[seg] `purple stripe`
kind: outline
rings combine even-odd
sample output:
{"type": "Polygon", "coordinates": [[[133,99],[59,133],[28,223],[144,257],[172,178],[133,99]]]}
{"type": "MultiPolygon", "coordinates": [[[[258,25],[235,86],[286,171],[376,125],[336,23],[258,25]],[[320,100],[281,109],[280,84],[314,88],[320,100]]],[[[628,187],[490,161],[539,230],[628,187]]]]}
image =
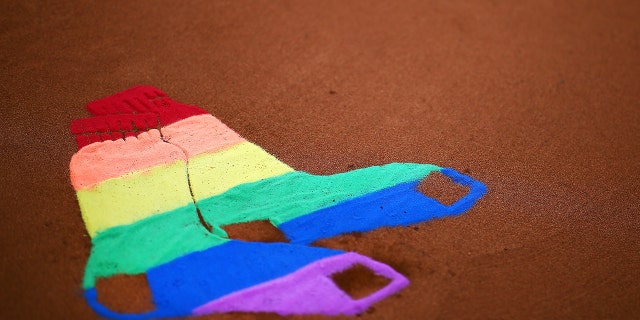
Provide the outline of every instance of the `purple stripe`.
{"type": "Polygon", "coordinates": [[[396,293],[410,283],[405,277],[386,265],[356,253],[345,253],[340,255],[325,258],[312,263],[286,276],[257,285],[222,297],[209,302],[193,310],[193,315],[199,315],[211,313],[223,313],[235,311],[248,312],[273,312],[283,315],[297,314],[354,315],[363,312],[374,303],[396,293]],[[387,286],[368,296],[360,299],[354,300],[343,291],[337,287],[330,277],[333,274],[347,269],[357,263],[367,267],[378,275],[383,276],[392,280],[387,286]]]}

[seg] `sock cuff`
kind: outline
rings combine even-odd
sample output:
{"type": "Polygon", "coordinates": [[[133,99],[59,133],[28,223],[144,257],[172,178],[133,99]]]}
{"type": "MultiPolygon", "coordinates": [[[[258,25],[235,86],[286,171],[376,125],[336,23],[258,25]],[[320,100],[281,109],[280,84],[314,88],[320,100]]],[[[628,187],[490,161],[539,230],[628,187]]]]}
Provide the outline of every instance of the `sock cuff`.
{"type": "Polygon", "coordinates": [[[152,113],[140,113],[136,114],[107,115],[73,120],[70,125],[70,132],[75,135],[78,150],[92,143],[105,141],[122,139],[126,137],[136,136],[138,133],[153,129],[159,128],[160,124],[159,115],[152,113]]]}
{"type": "Polygon", "coordinates": [[[161,125],[165,126],[194,115],[207,114],[208,112],[198,107],[184,104],[174,101],[162,91],[154,87],[145,85],[140,85],[135,87],[122,91],[111,96],[90,102],[86,107],[90,113],[97,116],[148,113],[154,113],[159,116],[161,125]]]}
{"type": "Polygon", "coordinates": [[[110,96],[93,101],[87,104],[86,108],[94,115],[109,115],[125,113],[141,113],[148,112],[149,108],[153,107],[155,101],[169,98],[164,92],[154,87],[146,85],[139,85],[134,87],[117,93],[110,96]]]}

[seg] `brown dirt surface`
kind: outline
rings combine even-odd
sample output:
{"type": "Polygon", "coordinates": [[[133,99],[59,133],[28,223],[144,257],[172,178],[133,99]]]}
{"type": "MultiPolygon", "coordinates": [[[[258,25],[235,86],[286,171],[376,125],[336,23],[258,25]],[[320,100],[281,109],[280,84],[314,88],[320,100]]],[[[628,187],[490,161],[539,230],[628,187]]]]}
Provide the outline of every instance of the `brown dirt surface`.
{"type": "MultiPolygon", "coordinates": [[[[297,169],[322,175],[391,162],[431,163],[463,172],[485,183],[490,191],[467,214],[406,227],[340,236],[314,244],[358,252],[394,267],[412,282],[398,294],[377,303],[359,319],[567,318],[572,319],[635,318],[640,312],[640,184],[640,0],[597,1],[279,1],[78,1],[1,1],[0,6],[0,78],[1,210],[0,239],[2,245],[0,319],[97,319],[82,297],[81,278],[91,246],[70,181],[68,165],[76,146],[68,128],[70,120],[88,116],[84,104],[141,83],[162,89],[177,101],[201,106],[245,137],[297,169]]],[[[202,317],[206,319],[281,318],[275,315],[231,314],[202,317]]],[[[328,317],[300,316],[294,319],[323,319],[328,317]]]]}
{"type": "Polygon", "coordinates": [[[227,234],[228,238],[242,241],[261,242],[289,242],[285,235],[276,227],[267,220],[261,220],[257,221],[254,221],[223,226],[222,228],[227,234]]]}

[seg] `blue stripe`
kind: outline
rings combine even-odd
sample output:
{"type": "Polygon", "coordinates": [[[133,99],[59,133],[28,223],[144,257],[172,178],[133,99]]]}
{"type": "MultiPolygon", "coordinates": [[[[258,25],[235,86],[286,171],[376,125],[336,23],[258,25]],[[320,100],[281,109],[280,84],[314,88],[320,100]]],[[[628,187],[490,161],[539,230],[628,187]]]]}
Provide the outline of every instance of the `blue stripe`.
{"type": "Polygon", "coordinates": [[[375,192],[348,200],[331,207],[325,208],[280,224],[278,228],[295,244],[308,244],[321,239],[352,232],[365,232],[382,227],[405,226],[447,216],[459,215],[472,207],[487,191],[486,186],[480,182],[446,167],[440,171],[457,183],[470,187],[470,192],[455,203],[449,206],[444,205],[435,200],[424,195],[416,190],[419,180],[404,183],[375,192]]]}
{"type": "Polygon", "coordinates": [[[164,265],[151,269],[147,273],[147,278],[157,306],[176,315],[184,315],[185,310],[189,311],[212,300],[236,291],[240,290],[287,275],[315,261],[344,252],[338,250],[301,246],[282,243],[266,243],[244,242],[232,240],[222,245],[184,256],[164,265]]]}

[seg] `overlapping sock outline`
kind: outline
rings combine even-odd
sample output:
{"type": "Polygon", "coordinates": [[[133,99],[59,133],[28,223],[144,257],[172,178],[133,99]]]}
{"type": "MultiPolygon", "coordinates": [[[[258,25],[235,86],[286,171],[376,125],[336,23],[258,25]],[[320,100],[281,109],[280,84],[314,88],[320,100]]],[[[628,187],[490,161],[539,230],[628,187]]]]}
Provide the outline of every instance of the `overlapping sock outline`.
{"type": "MultiPolygon", "coordinates": [[[[283,314],[355,314],[407,285],[408,280],[388,266],[357,254],[321,248],[302,246],[317,240],[349,232],[366,231],[385,226],[407,225],[440,217],[460,214],[472,207],[487,190],[482,183],[454,171],[429,165],[398,163],[356,170],[322,178],[276,165],[275,174],[252,177],[252,181],[228,185],[212,195],[196,197],[190,184],[190,192],[194,202],[172,212],[145,217],[139,222],[155,226],[170,226],[176,219],[191,216],[182,223],[190,227],[178,232],[169,229],[172,239],[189,240],[181,252],[143,263],[127,261],[126,254],[118,256],[116,252],[124,247],[144,243],[145,239],[133,239],[126,225],[117,225],[105,230],[91,229],[88,218],[84,216],[94,246],[88,263],[83,286],[89,303],[99,314],[114,318],[146,318],[234,311],[268,311],[283,314]],[[96,278],[122,273],[133,274],[146,272],[157,309],[146,314],[126,315],[113,312],[99,304],[94,286],[96,278]],[[329,276],[357,263],[362,264],[393,281],[386,287],[364,299],[353,300],[331,283],[329,276]],[[286,235],[292,244],[248,243],[225,239],[224,224],[268,219],[286,235]],[[470,187],[470,192],[451,206],[446,206],[417,192],[416,187],[419,181],[433,171],[440,171],[455,182],[470,187]],[[303,186],[316,192],[323,187],[321,180],[332,189],[329,197],[320,201],[313,197],[298,197],[291,186],[303,186]],[[256,211],[264,200],[260,196],[273,199],[286,198],[285,204],[298,204],[296,208],[284,207],[271,208],[269,212],[256,211]],[[258,259],[281,264],[279,269],[262,274],[249,264],[258,259]],[[215,284],[225,290],[202,289],[203,282],[215,284]],[[202,220],[213,227],[213,234],[203,233],[202,220]],[[186,280],[201,281],[174,288],[173,283],[186,280]],[[220,219],[219,212],[237,213],[228,219],[220,219]],[[244,272],[228,274],[223,271],[244,267],[244,272]],[[374,177],[379,181],[353,186],[354,182],[370,181],[374,177]],[[211,261],[229,268],[210,268],[211,261]],[[193,219],[196,204],[201,222],[193,219]],[[230,263],[224,256],[242,257],[230,263]],[[185,278],[184,269],[192,272],[185,278]],[[176,269],[184,270],[180,275],[175,273],[176,269]],[[101,268],[109,264],[113,269],[101,268]],[[308,257],[301,260],[293,257],[308,257]]],[[[176,135],[165,129],[177,122],[206,117],[207,121],[219,121],[200,108],[174,102],[158,89],[147,86],[139,86],[91,103],[86,107],[95,117],[72,122],[71,129],[76,136],[79,148],[101,141],[135,139],[136,131],[158,135],[166,142],[182,138],[179,127],[176,135]]],[[[268,162],[272,156],[253,144],[243,141],[246,156],[256,152],[268,162]]],[[[197,156],[197,147],[182,149],[185,155],[197,156]]],[[[222,147],[217,153],[234,148],[238,143],[222,147]]],[[[239,138],[230,134],[226,138],[233,140],[239,138]]]]}

